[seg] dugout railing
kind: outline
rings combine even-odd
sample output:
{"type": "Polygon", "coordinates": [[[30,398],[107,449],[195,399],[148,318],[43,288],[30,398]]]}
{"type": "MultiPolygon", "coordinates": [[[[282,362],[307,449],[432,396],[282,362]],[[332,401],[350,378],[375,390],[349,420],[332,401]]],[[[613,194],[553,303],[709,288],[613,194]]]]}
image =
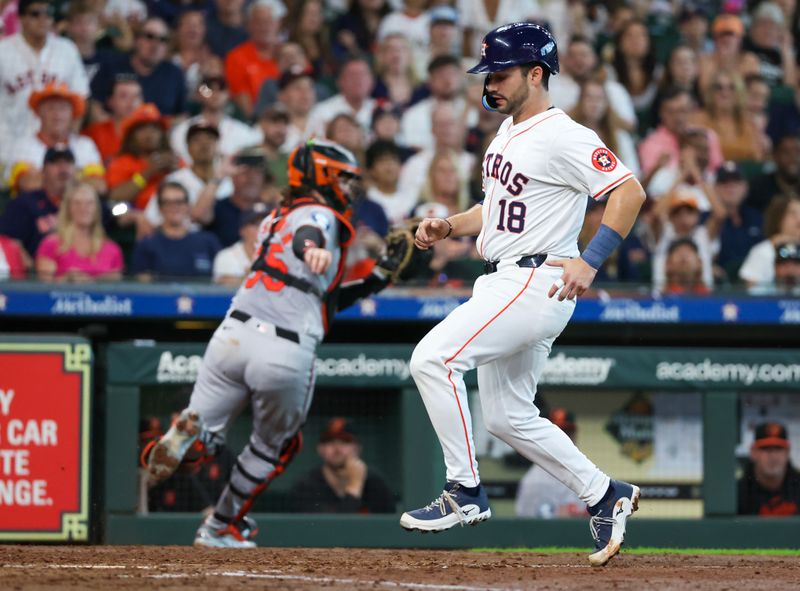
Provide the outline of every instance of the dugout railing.
{"type": "MultiPolygon", "coordinates": [[[[439,447],[408,370],[411,345],[322,345],[317,368],[317,395],[305,430],[308,447],[283,478],[275,481],[254,514],[261,526],[263,546],[450,547],[587,546],[589,530],[585,519],[522,519],[502,510],[490,521],[475,528],[459,528],[433,537],[406,533],[397,524],[400,509],[428,503],[440,489],[444,472],[439,447]],[[322,515],[272,510],[287,498],[292,473],[298,474],[315,463],[314,439],[327,417],[338,414],[357,417],[367,463],[376,467],[397,491],[398,515],[322,515]]],[[[625,347],[556,347],[544,375],[541,391],[552,407],[577,392],[598,397],[616,394],[629,402],[607,408],[609,419],[593,430],[603,436],[578,443],[591,458],[596,448],[617,449],[632,468],[648,451],[638,430],[642,393],[657,392],[663,401],[677,395],[699,403],[701,458],[685,457],[686,463],[701,467],[698,481],[685,473],[664,484],[670,477],[645,478],[644,485],[653,484],[651,506],[699,506],[699,514],[638,515],[631,527],[631,544],[672,547],[800,547],[800,518],[737,517],[736,512],[737,447],[742,449],[742,397],[751,395],[788,397],[793,401],[800,390],[800,359],[794,350],[625,347]],[[689,496],[672,505],[663,496],[665,488],[689,496]]],[[[110,343],[103,352],[106,382],[102,415],[104,443],[99,464],[103,485],[99,537],[109,544],[189,544],[200,519],[196,512],[164,512],[143,514],[137,459],[139,422],[143,411],[156,414],[179,409],[187,400],[204,348],[203,344],[146,342],[110,343]]],[[[469,388],[476,387],[475,372],[466,375],[469,388]]],[[[249,432],[244,418],[238,440],[249,432]]],[[[663,425],[675,427],[668,411],[663,425]]],[[[503,483],[491,487],[500,494],[503,483]]]]}

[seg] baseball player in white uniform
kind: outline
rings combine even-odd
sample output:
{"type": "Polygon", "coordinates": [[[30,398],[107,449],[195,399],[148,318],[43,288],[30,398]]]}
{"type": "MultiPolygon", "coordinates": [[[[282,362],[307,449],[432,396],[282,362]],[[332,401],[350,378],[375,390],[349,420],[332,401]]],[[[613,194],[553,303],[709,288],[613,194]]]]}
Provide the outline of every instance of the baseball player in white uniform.
{"type": "Polygon", "coordinates": [[[27,104],[31,93],[51,83],[64,83],[74,92],[86,97],[89,92],[88,79],[79,52],[72,41],[56,35],[51,31],[53,23],[51,3],[44,0],[20,0],[18,6],[21,28],[20,32],[0,41],[0,138],[15,138],[24,137],[38,129],[39,121],[27,104]]]}
{"type": "Polygon", "coordinates": [[[627,518],[637,509],[640,488],[608,477],[578,449],[564,432],[540,415],[535,403],[537,382],[554,341],[568,323],[579,297],[590,285],[599,267],[629,232],[644,200],[644,191],[625,165],[603,144],[595,132],[580,125],[550,103],[547,90],[549,76],[558,72],[557,48],[551,33],[532,23],[515,23],[492,30],[483,40],[481,61],[469,73],[486,73],[484,107],[509,115],[500,127],[483,160],[484,202],[467,211],[444,219],[426,218],[416,231],[416,244],[423,249],[442,239],[477,235],[477,250],[486,261],[486,273],[475,282],[473,296],[428,333],[415,349],[410,368],[441,444],[447,469],[445,491],[428,506],[404,513],[399,523],[408,530],[439,531],[461,524],[477,523],[492,516],[488,500],[480,481],[463,373],[477,367],[481,403],[486,429],[565,484],[588,505],[596,550],[588,558],[593,566],[603,565],[620,550],[627,518]],[[577,243],[589,195],[593,200],[609,196],[601,227],[584,252],[579,254],[577,243]]]}

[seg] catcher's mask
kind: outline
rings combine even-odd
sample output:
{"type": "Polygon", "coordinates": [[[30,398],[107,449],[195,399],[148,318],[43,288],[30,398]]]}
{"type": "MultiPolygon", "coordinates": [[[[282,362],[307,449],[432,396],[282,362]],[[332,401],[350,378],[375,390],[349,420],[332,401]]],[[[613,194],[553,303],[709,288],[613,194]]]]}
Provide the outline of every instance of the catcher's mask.
{"type": "Polygon", "coordinates": [[[340,145],[329,141],[312,139],[297,148],[290,154],[288,164],[288,183],[290,187],[308,186],[319,192],[330,207],[343,214],[347,213],[351,206],[365,195],[362,183],[361,170],[356,159],[352,153],[340,145]]]}

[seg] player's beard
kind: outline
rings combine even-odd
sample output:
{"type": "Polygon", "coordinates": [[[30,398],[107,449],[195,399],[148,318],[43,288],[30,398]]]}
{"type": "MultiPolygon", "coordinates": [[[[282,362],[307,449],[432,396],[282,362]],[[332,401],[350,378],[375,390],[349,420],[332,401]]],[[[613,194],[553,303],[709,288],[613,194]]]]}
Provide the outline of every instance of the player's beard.
{"type": "Polygon", "coordinates": [[[505,100],[505,105],[499,106],[497,111],[505,115],[514,115],[521,110],[531,94],[527,84],[521,84],[519,90],[512,95],[507,97],[503,97],[505,100]]]}

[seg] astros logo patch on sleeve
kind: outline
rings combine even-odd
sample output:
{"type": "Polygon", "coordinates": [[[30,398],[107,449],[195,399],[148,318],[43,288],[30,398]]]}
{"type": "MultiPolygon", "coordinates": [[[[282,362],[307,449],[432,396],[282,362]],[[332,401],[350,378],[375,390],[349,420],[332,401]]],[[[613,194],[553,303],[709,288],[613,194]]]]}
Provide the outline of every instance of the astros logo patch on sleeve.
{"type": "Polygon", "coordinates": [[[592,165],[598,170],[602,172],[611,172],[616,168],[617,164],[616,158],[612,152],[606,148],[602,147],[596,149],[592,154],[591,161],[592,159],[592,165]]]}

